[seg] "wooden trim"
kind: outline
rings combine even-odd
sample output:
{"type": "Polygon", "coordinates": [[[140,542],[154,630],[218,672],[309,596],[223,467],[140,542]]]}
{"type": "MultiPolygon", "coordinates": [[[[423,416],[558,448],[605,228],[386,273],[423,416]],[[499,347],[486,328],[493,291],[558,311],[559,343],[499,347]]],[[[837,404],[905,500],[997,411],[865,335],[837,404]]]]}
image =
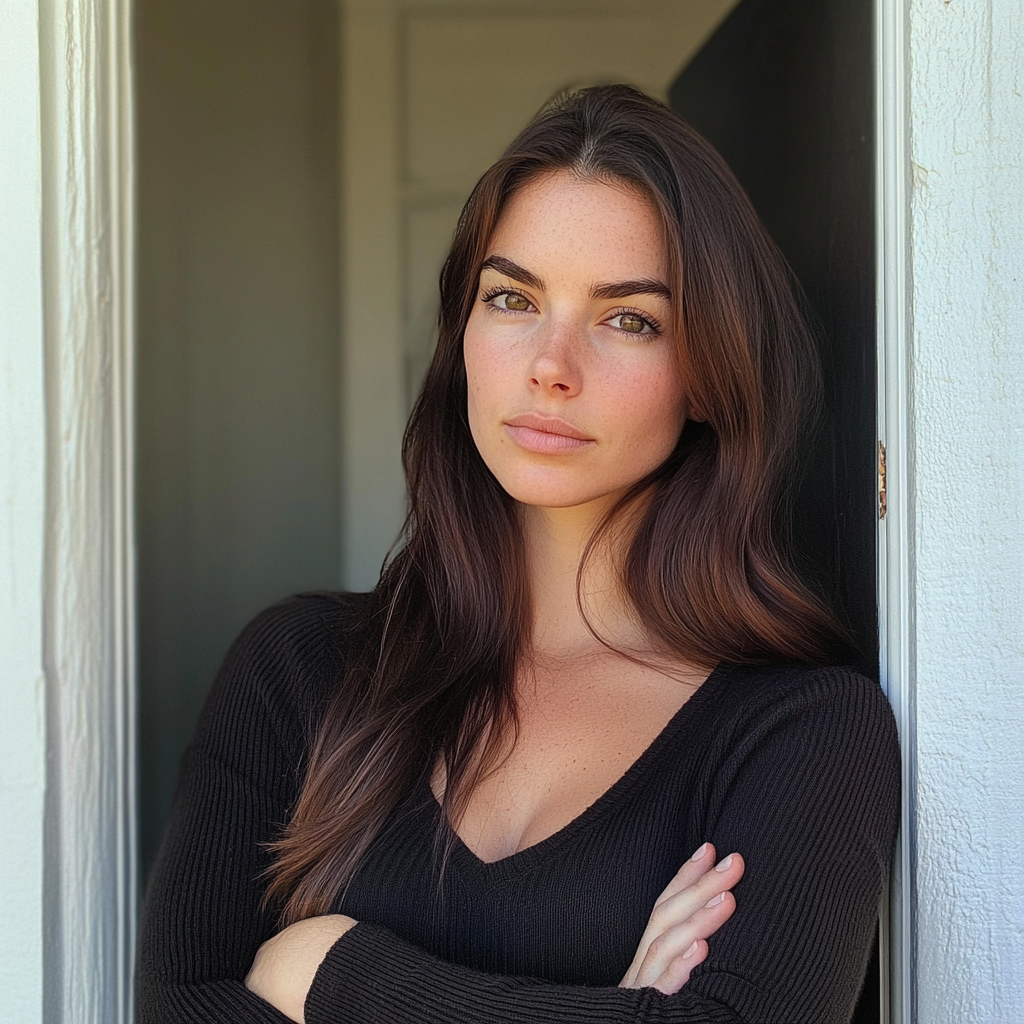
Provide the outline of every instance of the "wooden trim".
{"type": "Polygon", "coordinates": [[[44,317],[47,396],[47,469],[44,657],[47,681],[47,793],[45,881],[44,1020],[94,1024],[128,1024],[131,1018],[131,971],[136,911],[134,684],[135,664],[133,498],[133,182],[130,0],[59,0],[40,5],[44,317]]]}
{"type": "Polygon", "coordinates": [[[911,481],[912,435],[910,424],[909,364],[910,344],[909,154],[907,0],[876,0],[876,155],[878,350],[878,433],[886,455],[886,515],[879,519],[877,536],[879,636],[881,680],[896,714],[903,756],[903,795],[901,832],[895,861],[888,914],[883,914],[882,958],[883,984],[882,1022],[910,1024],[916,1020],[915,925],[915,824],[916,818],[913,596],[912,592],[913,516],[911,481]]]}

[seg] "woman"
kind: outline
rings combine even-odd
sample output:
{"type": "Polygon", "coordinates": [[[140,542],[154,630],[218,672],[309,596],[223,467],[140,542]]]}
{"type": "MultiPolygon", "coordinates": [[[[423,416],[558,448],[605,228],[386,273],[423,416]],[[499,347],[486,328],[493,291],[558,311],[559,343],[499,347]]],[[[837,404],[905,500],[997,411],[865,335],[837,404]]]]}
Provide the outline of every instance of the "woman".
{"type": "Polygon", "coordinates": [[[405,438],[410,507],[404,542],[370,596],[305,595],[263,613],[236,642],[215,685],[192,745],[146,908],[137,981],[139,1021],[667,1021],[848,1021],[864,972],[897,824],[899,771],[892,717],[877,686],[847,670],[824,668],[841,642],[840,630],[789,569],[780,544],[788,463],[813,384],[813,352],[783,263],[720,157],[669,110],[624,86],[576,92],[545,109],[480,181],[464,211],[441,280],[440,340],[405,438]]]}

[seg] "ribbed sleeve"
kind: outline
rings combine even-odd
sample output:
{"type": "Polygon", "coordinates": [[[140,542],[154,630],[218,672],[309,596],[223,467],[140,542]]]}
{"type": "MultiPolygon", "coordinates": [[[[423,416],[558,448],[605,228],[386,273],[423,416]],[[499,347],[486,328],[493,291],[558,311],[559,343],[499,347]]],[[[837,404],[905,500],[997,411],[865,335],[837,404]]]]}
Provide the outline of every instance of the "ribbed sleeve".
{"type": "Polygon", "coordinates": [[[652,989],[627,989],[556,984],[535,979],[506,977],[455,966],[428,955],[384,930],[361,922],[333,947],[312,984],[305,1006],[306,1024],[447,1024],[464,1021],[479,1024],[524,1024],[528,1022],[559,1022],[563,1024],[633,1024],[638,1021],[725,1024],[739,1020],[733,1011],[687,992],[669,998],[652,989]]]}

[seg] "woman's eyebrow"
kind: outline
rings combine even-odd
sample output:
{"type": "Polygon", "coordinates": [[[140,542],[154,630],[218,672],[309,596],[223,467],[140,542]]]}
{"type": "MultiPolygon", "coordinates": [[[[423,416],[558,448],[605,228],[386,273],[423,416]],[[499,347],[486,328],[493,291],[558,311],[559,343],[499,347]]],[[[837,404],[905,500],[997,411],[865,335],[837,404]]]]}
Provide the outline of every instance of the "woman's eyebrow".
{"type": "Polygon", "coordinates": [[[623,298],[633,295],[659,295],[671,300],[671,292],[667,285],[655,279],[639,279],[595,285],[591,290],[591,297],[595,299],[614,299],[623,298]]]}
{"type": "MultiPolygon", "coordinates": [[[[591,297],[595,299],[614,299],[627,297],[633,295],[656,295],[671,299],[671,292],[667,285],[656,279],[645,278],[594,285],[591,289],[591,297]]],[[[543,281],[535,274],[508,258],[498,255],[491,255],[482,263],[481,270],[492,269],[528,286],[543,291],[545,287],[543,281]]]]}
{"type": "Polygon", "coordinates": [[[485,269],[493,269],[521,283],[538,290],[543,291],[545,286],[539,277],[508,258],[498,255],[491,255],[481,264],[481,271],[485,269]]]}

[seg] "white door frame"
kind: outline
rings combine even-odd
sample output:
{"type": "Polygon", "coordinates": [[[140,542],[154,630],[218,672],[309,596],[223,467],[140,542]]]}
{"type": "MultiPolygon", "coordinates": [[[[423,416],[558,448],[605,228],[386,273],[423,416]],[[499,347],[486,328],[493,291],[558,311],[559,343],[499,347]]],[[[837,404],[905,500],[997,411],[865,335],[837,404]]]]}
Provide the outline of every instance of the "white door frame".
{"type": "Polygon", "coordinates": [[[882,910],[882,1024],[909,1024],[916,1020],[915,933],[914,895],[915,889],[915,737],[911,568],[913,514],[910,481],[911,438],[909,396],[910,299],[909,190],[909,156],[907,0],[875,0],[875,51],[877,387],[879,454],[879,515],[877,539],[877,589],[881,681],[895,712],[901,742],[903,770],[901,830],[894,865],[889,905],[882,910]]]}
{"type": "Polygon", "coordinates": [[[47,758],[44,885],[43,1018],[47,1023],[107,1024],[131,1021],[131,972],[136,912],[134,529],[133,516],[133,237],[134,179],[130,0],[50,0],[38,4],[41,97],[44,349],[46,422],[46,470],[43,664],[45,669],[47,758]]]}
{"type": "MultiPolygon", "coordinates": [[[[132,498],[133,420],[133,182],[130,0],[54,0],[39,3],[41,100],[44,330],[47,470],[44,635],[47,705],[47,796],[44,919],[45,1020],[127,1024],[131,1015],[130,980],[136,901],[134,738],[135,693],[134,558],[132,498]]],[[[909,249],[907,232],[908,184],[906,0],[876,0],[879,435],[887,454],[887,511],[878,532],[879,618],[882,678],[897,715],[904,751],[903,835],[895,869],[888,947],[882,956],[891,995],[886,1012],[895,1024],[914,1021],[913,827],[914,819],[911,540],[907,374],[909,249]]]]}

